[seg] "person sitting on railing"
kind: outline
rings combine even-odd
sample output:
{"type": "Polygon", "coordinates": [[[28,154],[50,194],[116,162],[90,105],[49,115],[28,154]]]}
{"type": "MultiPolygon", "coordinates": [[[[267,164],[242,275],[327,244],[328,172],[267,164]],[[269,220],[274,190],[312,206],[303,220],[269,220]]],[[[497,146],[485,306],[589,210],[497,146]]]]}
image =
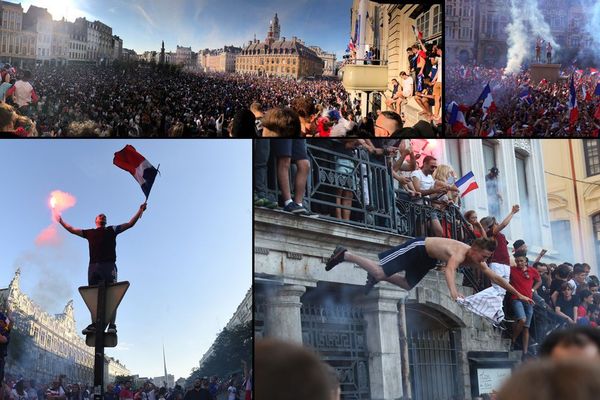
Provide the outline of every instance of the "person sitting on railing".
{"type": "Polygon", "coordinates": [[[452,231],[451,226],[457,222],[455,221],[448,221],[444,216],[444,212],[448,206],[453,205],[460,206],[460,202],[459,189],[455,186],[456,174],[450,165],[441,164],[433,173],[432,175],[434,179],[434,188],[441,188],[446,191],[435,195],[431,195],[431,203],[434,208],[441,211],[434,216],[441,222],[443,237],[452,238],[452,231]]]}
{"type": "Polygon", "coordinates": [[[404,139],[400,141],[399,150],[399,156],[392,164],[392,173],[393,177],[398,184],[398,193],[400,199],[409,200],[422,196],[415,189],[410,176],[412,171],[414,171],[417,167],[416,159],[412,148],[410,139],[404,139]],[[405,159],[409,157],[408,161],[405,159]]]}
{"type": "MultiPolygon", "coordinates": [[[[437,168],[437,159],[432,156],[425,156],[421,169],[414,170],[411,174],[411,178],[416,191],[420,193],[423,198],[430,199],[430,195],[444,194],[448,191],[449,187],[445,186],[435,186],[435,181],[432,175],[437,168]]],[[[434,236],[441,237],[443,236],[443,230],[439,221],[436,213],[432,213],[431,219],[428,224],[434,236]]]]}
{"type": "Polygon", "coordinates": [[[571,268],[568,264],[564,263],[556,268],[550,287],[550,295],[552,307],[556,305],[563,284],[568,282],[569,277],[571,272],[571,268]]]}
{"type": "Polygon", "coordinates": [[[573,295],[573,291],[572,287],[567,283],[569,282],[564,282],[561,286],[559,294],[555,303],[555,312],[563,319],[565,323],[572,324],[576,324],[577,307],[577,303],[573,295]]]}
{"type": "Polygon", "coordinates": [[[431,111],[431,107],[435,104],[434,100],[433,91],[433,85],[429,77],[425,77],[423,83],[423,90],[415,94],[415,99],[423,111],[419,112],[420,115],[424,115],[426,119],[430,120],[433,119],[433,115],[431,111]]]}
{"type": "Polygon", "coordinates": [[[483,237],[487,237],[485,230],[482,226],[478,219],[477,214],[475,210],[470,210],[464,213],[464,217],[467,221],[469,223],[469,227],[475,236],[476,238],[483,237]]]}
{"type": "Polygon", "coordinates": [[[396,111],[395,106],[398,99],[400,95],[399,89],[400,85],[397,79],[393,78],[392,81],[392,88],[393,86],[392,92],[390,98],[386,99],[386,106],[392,111],[396,111]]]}

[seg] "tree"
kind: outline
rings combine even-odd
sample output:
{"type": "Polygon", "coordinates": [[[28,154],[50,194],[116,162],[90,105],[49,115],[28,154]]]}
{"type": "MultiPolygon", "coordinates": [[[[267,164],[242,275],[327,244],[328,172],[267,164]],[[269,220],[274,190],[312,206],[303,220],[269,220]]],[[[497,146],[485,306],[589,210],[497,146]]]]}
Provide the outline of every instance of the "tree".
{"type": "Polygon", "coordinates": [[[213,345],[213,352],[209,358],[197,370],[193,371],[187,381],[186,385],[191,385],[196,378],[200,378],[204,376],[211,376],[216,375],[222,377],[228,377],[234,373],[241,374],[241,360],[245,360],[250,366],[252,363],[253,333],[251,320],[246,323],[239,325],[231,329],[224,328],[218,335],[213,345]]]}

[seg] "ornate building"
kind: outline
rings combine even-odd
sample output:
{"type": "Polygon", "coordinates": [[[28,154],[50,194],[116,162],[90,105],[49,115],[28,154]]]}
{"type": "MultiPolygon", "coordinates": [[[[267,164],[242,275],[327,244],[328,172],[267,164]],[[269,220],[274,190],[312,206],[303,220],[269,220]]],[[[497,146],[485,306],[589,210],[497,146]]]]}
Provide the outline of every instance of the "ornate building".
{"type": "MultiPolygon", "coordinates": [[[[231,329],[237,326],[245,323],[252,320],[252,306],[253,302],[252,291],[251,287],[247,292],[244,298],[237,308],[233,315],[229,321],[226,326],[227,329],[231,329]]],[[[199,363],[199,367],[201,368],[203,363],[211,356],[214,351],[213,344],[206,352],[203,356],[199,363]]]]}
{"type": "Polygon", "coordinates": [[[311,49],[323,60],[324,64],[323,71],[322,75],[327,76],[335,76],[337,71],[336,68],[336,53],[329,53],[325,51],[318,46],[310,46],[311,49]]]}
{"type": "Polygon", "coordinates": [[[36,33],[32,31],[23,30],[23,9],[21,4],[16,4],[4,1],[0,1],[0,58],[5,62],[9,62],[16,65],[21,65],[31,63],[36,59],[36,33]]]}
{"type": "MultiPolygon", "coordinates": [[[[507,38],[506,26],[511,22],[509,0],[487,0],[482,2],[471,0],[448,0],[445,4],[445,27],[446,31],[445,50],[446,59],[453,63],[457,61],[464,63],[476,61],[479,65],[506,66],[507,38]]],[[[562,48],[574,50],[570,56],[574,57],[581,50],[592,49],[594,45],[592,37],[586,27],[586,22],[590,20],[586,14],[587,10],[577,1],[569,0],[544,0],[544,7],[540,8],[541,14],[548,25],[555,40],[562,48]]],[[[533,56],[535,38],[532,38],[530,52],[533,56]]]]}
{"type": "Polygon", "coordinates": [[[176,51],[175,62],[176,64],[185,65],[189,65],[192,61],[192,52],[191,47],[176,46],[176,51]]]}
{"type": "Polygon", "coordinates": [[[237,57],[235,63],[235,71],[239,73],[248,73],[256,75],[278,76],[296,78],[308,76],[319,76],[323,74],[323,60],[311,49],[295,36],[290,40],[280,36],[280,27],[278,18],[276,13],[275,18],[271,21],[266,40],[262,42],[258,40],[249,41],[237,57]]]}
{"type": "Polygon", "coordinates": [[[206,72],[212,71],[215,72],[235,72],[235,63],[237,56],[241,53],[242,49],[238,47],[230,46],[226,46],[220,49],[214,50],[206,49],[198,53],[198,64],[200,68],[206,72]]]}
{"type": "MultiPolygon", "coordinates": [[[[76,331],[72,299],[67,303],[62,313],[51,315],[44,311],[20,290],[20,269],[16,270],[14,277],[7,288],[0,289],[0,303],[6,303],[12,311],[15,320],[9,348],[9,356],[6,363],[6,371],[16,376],[22,376],[44,383],[50,382],[62,374],[66,375],[66,382],[79,382],[90,385],[93,381],[93,369],[94,357],[93,348],[86,346],[85,341],[76,331]]],[[[107,358],[105,362],[105,369],[108,377],[112,377],[111,373],[129,375],[129,371],[117,361],[107,358]]]]}

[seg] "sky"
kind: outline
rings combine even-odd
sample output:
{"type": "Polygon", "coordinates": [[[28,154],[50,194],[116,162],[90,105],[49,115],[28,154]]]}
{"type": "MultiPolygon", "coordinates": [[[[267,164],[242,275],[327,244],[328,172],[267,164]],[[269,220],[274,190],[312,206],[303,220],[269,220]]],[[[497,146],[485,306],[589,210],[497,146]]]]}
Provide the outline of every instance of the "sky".
{"type": "Polygon", "coordinates": [[[123,362],[133,374],[149,377],[163,376],[162,345],[164,340],[168,372],[178,378],[187,377],[233,314],[251,286],[252,260],[251,181],[251,142],[246,140],[107,140],[15,141],[3,140],[0,144],[0,208],[3,212],[3,228],[0,232],[0,287],[7,287],[17,267],[21,267],[21,290],[34,299],[50,314],[61,313],[68,300],[73,299],[78,333],[90,322],[89,312],[76,288],[87,285],[88,242],[57,226],[62,245],[39,246],[34,243],[37,235],[52,223],[49,203],[50,193],[57,189],[75,196],[77,204],[63,212],[63,219],[76,228],[93,229],[96,215],[105,213],[108,225],[128,222],[145,200],[139,185],[130,174],[112,164],[114,153],[130,143],[155,166],[160,165],[161,176],[157,177],[149,197],[147,209],[135,226],[117,237],[117,264],[120,281],[126,280],[132,283],[118,310],[117,319],[119,346],[105,353],[123,362]]]}
{"type": "Polygon", "coordinates": [[[31,4],[48,9],[55,19],[65,18],[71,21],[80,16],[93,20],[98,19],[113,28],[113,33],[123,38],[123,48],[134,49],[138,54],[148,50],[160,51],[161,41],[165,40],[166,51],[174,51],[177,45],[191,47],[193,51],[208,48],[214,49],[229,45],[241,46],[256,37],[263,41],[268,31],[269,23],[275,13],[279,16],[282,36],[289,38],[296,36],[310,45],[317,45],[330,52],[335,52],[338,60],[342,57],[349,39],[351,0],[218,0],[22,0],[25,12],[31,4]]]}

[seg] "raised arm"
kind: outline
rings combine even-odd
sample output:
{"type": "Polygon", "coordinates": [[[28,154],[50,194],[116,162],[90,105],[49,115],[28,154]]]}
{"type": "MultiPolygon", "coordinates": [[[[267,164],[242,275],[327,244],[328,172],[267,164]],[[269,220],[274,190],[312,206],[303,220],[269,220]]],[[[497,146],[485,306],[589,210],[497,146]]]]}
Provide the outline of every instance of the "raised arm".
{"type": "Polygon", "coordinates": [[[547,250],[546,249],[542,249],[538,256],[537,257],[534,262],[534,264],[538,262],[540,262],[540,261],[547,252],[547,250]]]}
{"type": "Polygon", "coordinates": [[[139,208],[135,215],[133,216],[129,222],[122,224],[118,226],[118,230],[117,232],[121,233],[134,226],[141,216],[146,209],[147,204],[143,203],[139,208]]]}
{"type": "Polygon", "coordinates": [[[77,228],[74,228],[63,220],[61,215],[60,217],[59,215],[58,221],[67,231],[75,235],[82,237],[84,237],[83,234],[82,230],[77,228]]]}
{"type": "Polygon", "coordinates": [[[484,263],[480,263],[480,267],[485,275],[493,282],[504,288],[504,289],[513,294],[520,300],[532,304],[534,303],[532,299],[519,293],[512,285],[492,270],[484,263]]]}
{"type": "Polygon", "coordinates": [[[512,209],[508,216],[496,227],[494,228],[493,233],[495,235],[506,227],[511,221],[513,217],[520,209],[519,205],[513,205],[512,209]]]}

